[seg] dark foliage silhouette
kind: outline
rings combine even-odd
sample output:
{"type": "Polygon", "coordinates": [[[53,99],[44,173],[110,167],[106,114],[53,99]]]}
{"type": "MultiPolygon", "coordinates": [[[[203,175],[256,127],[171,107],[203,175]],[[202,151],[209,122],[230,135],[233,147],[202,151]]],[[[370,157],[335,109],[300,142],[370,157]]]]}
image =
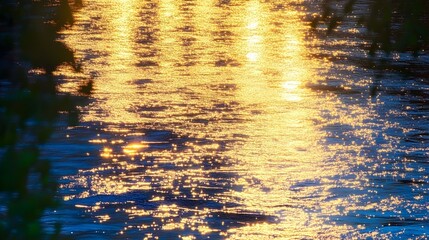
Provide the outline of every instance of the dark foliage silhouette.
{"type": "MultiPolygon", "coordinates": [[[[78,113],[75,101],[70,94],[59,94],[56,89],[57,81],[53,74],[57,67],[64,64],[68,64],[74,68],[78,69],[71,50],[63,43],[57,40],[58,36],[58,31],[73,23],[72,11],[67,0],[21,1],[0,0],[0,239],[54,239],[59,237],[60,227],[58,223],[48,229],[42,224],[41,219],[48,209],[55,208],[59,203],[55,196],[57,187],[56,183],[51,174],[50,162],[40,158],[40,146],[46,142],[52,133],[60,112],[68,113],[70,124],[77,124],[78,113]]],[[[92,83],[84,88],[89,93],[92,83]]]]}
{"type": "Polygon", "coordinates": [[[416,56],[421,53],[428,50],[429,44],[429,1],[425,0],[364,0],[323,0],[321,6],[321,14],[315,17],[312,22],[312,27],[325,26],[328,32],[334,31],[344,20],[351,21],[358,25],[364,26],[371,43],[368,48],[370,54],[374,55],[379,51],[389,54],[392,52],[409,52],[416,56]]]}

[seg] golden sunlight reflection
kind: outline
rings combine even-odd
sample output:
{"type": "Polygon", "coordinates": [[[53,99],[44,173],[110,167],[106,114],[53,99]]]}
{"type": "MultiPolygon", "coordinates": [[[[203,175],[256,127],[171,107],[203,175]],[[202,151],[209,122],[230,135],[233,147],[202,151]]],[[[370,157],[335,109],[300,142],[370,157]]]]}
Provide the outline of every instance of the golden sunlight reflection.
{"type": "Polygon", "coordinates": [[[282,87],[287,90],[289,91],[293,91],[297,89],[301,84],[301,82],[300,81],[296,81],[293,80],[289,81],[283,82],[282,87]]]}
{"type": "MultiPolygon", "coordinates": [[[[89,155],[93,162],[74,176],[69,176],[62,188],[79,189],[79,194],[72,190],[64,198],[69,201],[98,199],[98,208],[85,209],[101,224],[125,225],[119,233],[136,238],[199,239],[208,236],[235,239],[313,239],[321,237],[337,237],[348,228],[328,220],[327,216],[340,215],[356,206],[344,207],[350,199],[338,200],[331,197],[337,183],[332,177],[346,172],[348,167],[332,161],[342,158],[332,153],[339,149],[358,152],[362,151],[358,144],[346,146],[340,141],[336,144],[324,145],[328,135],[323,129],[335,124],[325,120],[322,115],[328,112],[336,122],[353,128],[362,127],[366,115],[371,114],[361,108],[351,109],[353,116],[349,116],[334,96],[328,94],[322,97],[306,86],[323,80],[318,69],[328,66],[324,61],[310,58],[312,49],[307,41],[308,24],[302,21],[304,13],[296,6],[303,1],[269,1],[251,0],[229,1],[175,1],[101,0],[88,3],[77,16],[77,25],[65,32],[67,42],[76,49],[78,56],[88,61],[83,70],[94,78],[95,90],[90,104],[82,109],[84,123],[97,132],[87,142],[97,149],[96,154],[89,155]]],[[[372,137],[372,131],[361,131],[359,136],[368,139],[372,137]]],[[[362,176],[357,175],[350,188],[357,187],[362,176]]],[[[358,156],[355,161],[365,161],[358,156]]],[[[346,133],[339,137],[348,138],[346,133]]]]}
{"type": "Polygon", "coordinates": [[[136,155],[140,152],[144,150],[147,146],[146,144],[142,143],[132,143],[123,147],[123,152],[128,155],[132,156],[136,155]]]}
{"type": "Polygon", "coordinates": [[[255,62],[257,61],[259,56],[258,53],[254,52],[250,52],[246,54],[247,59],[250,61],[255,62]]]}

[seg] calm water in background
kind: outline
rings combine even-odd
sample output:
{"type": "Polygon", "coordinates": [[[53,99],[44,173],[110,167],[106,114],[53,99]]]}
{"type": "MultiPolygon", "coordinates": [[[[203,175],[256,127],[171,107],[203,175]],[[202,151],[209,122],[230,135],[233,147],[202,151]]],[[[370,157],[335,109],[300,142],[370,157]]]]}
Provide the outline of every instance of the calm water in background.
{"type": "Polygon", "coordinates": [[[73,89],[82,78],[93,77],[95,90],[88,104],[82,107],[82,122],[79,127],[58,130],[52,142],[45,149],[45,154],[53,159],[55,172],[60,178],[60,194],[64,201],[62,208],[46,217],[46,223],[59,218],[63,223],[63,232],[77,239],[157,239],[270,239],[302,239],[352,237],[424,237],[429,232],[428,201],[429,135],[427,97],[429,87],[419,80],[393,73],[385,73],[381,81],[381,92],[370,98],[369,88],[376,73],[358,66],[354,60],[364,57],[354,36],[356,29],[348,29],[327,41],[310,32],[308,22],[303,21],[312,3],[292,0],[276,1],[243,0],[231,1],[162,0],[150,1],[128,0],[85,1],[85,6],[76,13],[76,25],[64,32],[64,39],[76,52],[76,57],[83,62],[83,73],[74,73],[65,68],[56,73],[65,80],[61,88],[64,92],[73,89]],[[409,88],[416,93],[412,97],[402,93],[409,88]]]}

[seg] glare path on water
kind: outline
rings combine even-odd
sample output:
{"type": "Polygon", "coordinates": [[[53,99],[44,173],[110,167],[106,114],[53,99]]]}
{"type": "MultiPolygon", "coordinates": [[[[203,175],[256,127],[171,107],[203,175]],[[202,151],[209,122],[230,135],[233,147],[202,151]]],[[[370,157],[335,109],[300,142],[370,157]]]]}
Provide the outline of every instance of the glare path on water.
{"type": "MultiPolygon", "coordinates": [[[[419,160],[402,161],[405,155],[427,157],[428,139],[411,146],[401,143],[402,133],[416,130],[412,122],[402,127],[401,119],[385,121],[390,116],[401,117],[402,113],[389,111],[383,99],[368,99],[366,87],[372,78],[371,72],[348,63],[334,64],[322,55],[327,53],[321,41],[310,33],[305,17],[305,1],[264,1],[252,0],[230,1],[174,1],[102,0],[88,2],[76,13],[76,25],[64,32],[64,41],[72,47],[83,64],[82,74],[63,69],[57,73],[69,79],[60,89],[67,91],[75,85],[78,79],[90,76],[94,79],[94,92],[89,103],[82,108],[82,125],[66,131],[67,138],[62,140],[65,158],[58,168],[61,175],[61,192],[66,210],[56,213],[67,220],[62,231],[83,238],[118,236],[126,238],[192,239],[215,238],[246,239],[294,239],[349,236],[397,236],[408,233],[397,222],[409,221],[414,233],[420,236],[427,230],[427,176],[415,174],[427,172],[426,165],[412,165],[419,160]],[[412,179],[410,184],[400,185],[406,179],[412,179]]],[[[351,45],[349,51],[339,50],[328,52],[332,56],[353,54],[351,45]]]]}

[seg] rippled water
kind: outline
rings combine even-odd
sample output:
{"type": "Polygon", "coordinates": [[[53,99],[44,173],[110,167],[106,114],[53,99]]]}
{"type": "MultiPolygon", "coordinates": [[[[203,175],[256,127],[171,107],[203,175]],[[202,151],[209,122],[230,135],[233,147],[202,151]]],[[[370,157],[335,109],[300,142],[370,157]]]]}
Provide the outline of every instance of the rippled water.
{"type": "Polygon", "coordinates": [[[46,222],[59,218],[63,221],[63,232],[77,239],[143,239],[220,239],[302,239],[352,237],[424,237],[429,230],[428,205],[429,142],[428,105],[429,86],[419,79],[387,71],[380,80],[381,89],[374,97],[370,97],[370,87],[377,73],[356,64],[366,59],[358,45],[363,42],[353,37],[359,29],[345,29],[343,33],[325,40],[310,30],[308,22],[304,21],[313,2],[306,1],[212,0],[203,1],[189,0],[100,0],[87,2],[77,13],[75,26],[64,32],[64,39],[76,52],[76,57],[83,62],[83,72],[76,74],[65,68],[56,74],[67,81],[60,88],[67,92],[89,75],[94,81],[95,90],[89,102],[82,107],[82,124],[78,127],[60,130],[44,152],[53,160],[56,174],[62,178],[60,194],[64,200],[63,208],[46,218],[46,222]]]}

